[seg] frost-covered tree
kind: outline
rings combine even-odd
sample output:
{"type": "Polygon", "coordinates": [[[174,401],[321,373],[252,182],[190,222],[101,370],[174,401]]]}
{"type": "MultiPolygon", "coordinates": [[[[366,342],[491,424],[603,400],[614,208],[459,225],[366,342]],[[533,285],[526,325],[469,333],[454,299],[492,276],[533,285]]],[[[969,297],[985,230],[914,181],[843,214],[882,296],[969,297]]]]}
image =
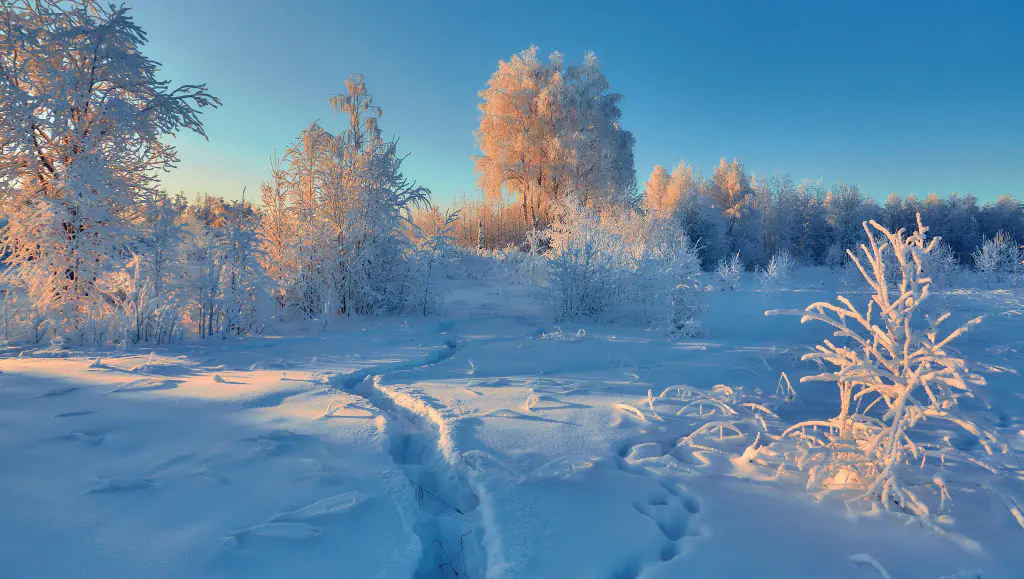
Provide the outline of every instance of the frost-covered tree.
{"type": "Polygon", "coordinates": [[[259,234],[259,216],[245,200],[243,195],[243,199],[228,205],[221,252],[217,256],[221,261],[222,320],[220,324],[219,333],[224,336],[260,333],[271,316],[271,282],[263,267],[264,259],[263,244],[259,234]]]}
{"type": "Polygon", "coordinates": [[[519,197],[524,225],[534,229],[545,219],[550,204],[566,196],[573,196],[585,202],[598,199],[630,200],[635,188],[632,134],[619,126],[621,94],[611,92],[595,55],[588,52],[582,65],[565,66],[561,55],[556,52],[545,62],[538,58],[535,46],[500,63],[481,94],[480,121],[476,136],[480,153],[475,159],[479,185],[489,199],[501,199],[506,193],[519,197]]]}
{"type": "Polygon", "coordinates": [[[981,247],[976,250],[973,255],[974,265],[990,288],[1008,282],[1016,282],[1022,270],[1021,266],[1022,254],[1019,245],[1003,232],[999,232],[993,237],[984,241],[981,247]]]}
{"type": "Polygon", "coordinates": [[[662,165],[656,165],[649,179],[644,185],[643,205],[646,210],[664,217],[672,217],[689,196],[697,194],[702,179],[701,174],[681,160],[670,175],[662,165]]]}
{"type": "Polygon", "coordinates": [[[785,251],[774,254],[766,266],[758,271],[757,276],[757,280],[762,290],[770,294],[778,291],[789,279],[794,267],[794,263],[789,253],[785,251]]]}
{"type": "Polygon", "coordinates": [[[397,140],[384,140],[377,122],[382,112],[373,103],[362,76],[357,74],[346,80],[346,92],[330,97],[330,104],[348,121],[344,130],[336,136],[315,123],[303,131],[279,164],[272,168],[271,180],[263,188],[265,217],[263,228],[272,252],[283,259],[266,261],[270,273],[282,289],[281,300],[293,315],[308,317],[337,314],[383,314],[403,311],[413,290],[410,285],[416,250],[408,234],[413,208],[426,205],[430,192],[407,179],[400,168],[405,158],[397,153],[397,140]]]}
{"type": "Polygon", "coordinates": [[[874,292],[866,307],[859,307],[840,295],[837,304],[818,302],[799,312],[765,312],[769,315],[783,313],[802,315],[801,322],[820,321],[834,328],[837,341],[827,340],[803,359],[819,361],[824,372],[801,381],[826,381],[838,384],[840,411],[834,419],[805,421],[791,427],[783,434],[797,436],[803,449],[797,465],[809,471],[809,486],[875,501],[883,507],[927,518],[936,513],[923,491],[930,486],[941,505],[949,495],[940,471],[943,462],[961,459],[960,452],[949,445],[949,438],[935,440],[935,435],[914,430],[925,422],[937,422],[963,429],[990,452],[998,449],[994,435],[973,415],[959,409],[961,400],[977,396],[984,380],[968,372],[965,362],[953,354],[948,345],[982,320],[977,317],[946,335],[939,330],[950,315],[928,316],[921,309],[931,295],[931,281],[924,269],[937,241],[926,239],[927,228],[918,221],[917,230],[909,235],[902,229],[892,232],[875,222],[863,224],[870,244],[861,246],[861,258],[851,251],[847,254],[874,292]],[[887,268],[897,267],[899,283],[894,286],[888,281],[887,268]]]}
{"type": "Polygon", "coordinates": [[[756,196],[749,177],[745,173],[743,165],[736,160],[728,164],[723,157],[712,175],[709,194],[716,207],[721,211],[726,224],[726,237],[730,245],[728,251],[730,255],[739,253],[749,269],[765,261],[762,233],[761,213],[756,203],[756,196]]]}
{"type": "Polygon", "coordinates": [[[732,291],[738,289],[741,279],[741,274],[743,269],[739,253],[735,253],[730,258],[720,260],[716,268],[716,273],[719,285],[719,289],[723,291],[728,290],[732,291]]]}
{"type": "Polygon", "coordinates": [[[223,308],[222,276],[224,269],[222,238],[213,228],[194,215],[190,215],[186,229],[186,240],[182,247],[183,265],[186,269],[186,295],[192,307],[189,316],[189,320],[196,334],[201,338],[208,338],[218,335],[223,308]]]}
{"type": "Polygon", "coordinates": [[[185,206],[163,194],[159,194],[144,205],[145,212],[140,225],[140,237],[136,244],[136,251],[115,278],[111,294],[122,320],[123,339],[130,343],[164,343],[172,341],[181,335],[181,321],[185,299],[182,293],[183,269],[180,263],[181,246],[184,238],[184,230],[180,222],[185,206]]]}
{"type": "Polygon", "coordinates": [[[347,93],[332,97],[331,102],[337,111],[349,115],[349,127],[334,140],[327,197],[343,200],[337,212],[332,212],[333,222],[342,241],[342,252],[345,270],[341,310],[348,314],[375,314],[401,311],[406,307],[409,258],[412,244],[405,232],[411,220],[411,209],[428,204],[430,191],[406,179],[401,170],[403,158],[397,154],[397,140],[385,141],[376,122],[381,110],[374,107],[361,75],[355,75],[346,81],[347,93]]]}
{"type": "Polygon", "coordinates": [[[440,312],[441,285],[456,258],[456,247],[453,231],[461,215],[456,211],[447,211],[437,220],[429,230],[417,229],[415,233],[417,241],[416,266],[414,278],[415,291],[410,303],[410,309],[423,315],[440,312]]]}
{"type": "Polygon", "coordinates": [[[291,276],[297,268],[298,241],[295,235],[298,226],[293,209],[289,204],[288,190],[280,159],[274,157],[271,164],[271,179],[261,184],[261,192],[262,212],[259,224],[259,229],[262,242],[262,263],[269,276],[277,280],[281,288],[289,287],[293,281],[291,276]]]}
{"type": "Polygon", "coordinates": [[[869,214],[870,209],[858,187],[837,182],[826,194],[823,204],[826,222],[829,228],[828,247],[826,258],[826,264],[833,267],[840,267],[846,260],[846,254],[847,250],[856,248],[861,234],[860,224],[877,216],[869,214]]]}
{"type": "Polygon", "coordinates": [[[51,320],[54,331],[75,341],[84,341],[87,327],[107,306],[103,298],[105,279],[120,270],[126,250],[138,235],[136,203],[157,191],[156,174],[175,165],[175,150],[160,138],[186,129],[204,135],[199,109],[220,104],[202,85],[187,85],[174,89],[157,78],[158,64],[143,55],[146,34],[132,19],[126,7],[109,6],[86,0],[14,0],[3,3],[0,44],[0,187],[9,198],[10,221],[0,234],[4,248],[11,252],[6,278],[22,286],[35,307],[51,320]]]}
{"type": "Polygon", "coordinates": [[[628,209],[610,208],[600,211],[567,197],[556,204],[557,218],[547,232],[551,245],[549,295],[556,314],[559,318],[616,321],[660,327],[670,332],[694,335],[700,331],[698,315],[704,310],[700,294],[704,291],[698,259],[692,245],[674,221],[628,209]]]}
{"type": "Polygon", "coordinates": [[[793,255],[799,246],[801,225],[800,201],[795,183],[788,174],[776,173],[758,181],[756,189],[757,204],[762,213],[763,241],[766,252],[774,255],[780,252],[785,252],[793,255]]]}

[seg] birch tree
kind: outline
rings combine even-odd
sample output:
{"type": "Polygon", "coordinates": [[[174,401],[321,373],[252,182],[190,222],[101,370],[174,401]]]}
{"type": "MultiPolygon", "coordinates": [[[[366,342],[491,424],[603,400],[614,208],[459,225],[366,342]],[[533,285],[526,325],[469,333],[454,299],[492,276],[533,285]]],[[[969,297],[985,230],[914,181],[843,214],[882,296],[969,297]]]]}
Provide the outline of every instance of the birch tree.
{"type": "Polygon", "coordinates": [[[199,110],[220,105],[203,85],[185,85],[174,89],[156,77],[159,65],[143,54],[147,35],[133,20],[127,7],[107,6],[86,0],[15,0],[3,3],[0,22],[0,189],[9,197],[10,221],[0,234],[3,246],[10,252],[8,278],[25,286],[29,299],[52,320],[56,333],[83,340],[82,327],[102,304],[102,279],[121,267],[124,249],[136,235],[139,201],[156,192],[158,173],[173,167],[177,159],[174,148],[160,141],[160,137],[187,129],[205,136],[199,110]]]}
{"type": "Polygon", "coordinates": [[[501,199],[506,194],[516,195],[521,206],[523,222],[530,229],[545,219],[551,203],[570,195],[585,203],[592,200],[620,201],[632,198],[636,182],[632,150],[634,141],[632,134],[619,126],[621,94],[611,92],[595,55],[588,52],[582,65],[566,67],[561,55],[555,51],[545,62],[538,58],[535,46],[499,63],[481,95],[480,122],[476,135],[480,153],[475,159],[479,185],[489,199],[501,199]]]}

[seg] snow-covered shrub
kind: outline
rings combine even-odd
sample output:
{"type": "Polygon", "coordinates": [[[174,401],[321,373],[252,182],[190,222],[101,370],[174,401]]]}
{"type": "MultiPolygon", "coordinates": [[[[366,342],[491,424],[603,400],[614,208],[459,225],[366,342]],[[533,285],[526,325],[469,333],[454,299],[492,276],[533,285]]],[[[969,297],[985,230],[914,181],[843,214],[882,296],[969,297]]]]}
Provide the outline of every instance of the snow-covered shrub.
{"type": "Polygon", "coordinates": [[[802,359],[817,361],[825,371],[800,381],[829,381],[838,384],[840,413],[832,419],[804,421],[789,428],[783,435],[795,437],[801,449],[796,465],[809,471],[808,487],[847,494],[927,519],[936,512],[924,493],[930,485],[941,508],[949,494],[941,472],[943,464],[959,459],[961,452],[950,445],[949,436],[917,428],[926,422],[942,422],[964,430],[990,453],[997,450],[995,436],[983,427],[979,419],[957,408],[962,399],[975,397],[985,380],[968,372],[965,361],[952,355],[947,345],[982,320],[975,319],[942,336],[939,328],[950,314],[930,318],[919,311],[931,294],[925,264],[937,241],[925,239],[927,230],[918,219],[918,230],[908,236],[902,229],[892,233],[874,221],[863,224],[870,244],[861,246],[862,258],[848,254],[874,293],[866,307],[859,307],[840,295],[838,303],[816,302],[802,311],[773,311],[766,314],[800,314],[802,322],[819,321],[833,327],[838,341],[827,340],[802,359]],[[887,280],[887,262],[896,262],[900,282],[894,289],[887,280]]]}
{"type": "Polygon", "coordinates": [[[433,224],[434,231],[417,230],[417,264],[415,293],[410,301],[410,310],[423,315],[431,314],[440,312],[442,285],[449,276],[459,258],[453,235],[454,228],[460,217],[458,212],[445,212],[443,220],[433,224]]]}
{"type": "Polygon", "coordinates": [[[129,343],[168,343],[183,336],[181,321],[186,300],[182,293],[183,270],[181,266],[181,248],[184,232],[179,220],[184,208],[161,193],[144,206],[145,212],[141,226],[141,234],[127,262],[114,276],[109,292],[110,297],[115,305],[120,325],[114,340],[129,343]]]}
{"type": "Polygon", "coordinates": [[[937,241],[934,248],[925,257],[924,269],[928,274],[934,288],[939,289],[949,289],[957,286],[962,275],[962,268],[951,247],[936,237],[937,241]]]}
{"type": "Polygon", "coordinates": [[[501,265],[501,274],[503,282],[508,285],[519,285],[532,286],[538,284],[547,277],[547,260],[541,250],[541,241],[537,232],[530,232],[527,236],[527,241],[525,250],[510,244],[501,249],[494,252],[494,256],[501,265]]]}
{"type": "Polygon", "coordinates": [[[1004,233],[1000,232],[992,238],[984,240],[983,245],[972,254],[975,267],[990,288],[999,284],[1016,281],[1021,272],[1022,256],[1020,248],[1017,243],[1004,233]]]}
{"type": "Polygon", "coordinates": [[[718,281],[719,289],[723,291],[728,290],[732,291],[737,289],[740,284],[742,269],[739,252],[733,255],[728,259],[723,259],[718,262],[716,269],[716,274],[718,281]]]}
{"type": "Polygon", "coordinates": [[[695,334],[699,332],[698,314],[704,309],[698,294],[702,291],[700,263],[693,246],[674,221],[630,210],[614,209],[602,213],[568,199],[559,203],[556,209],[557,219],[548,232],[551,246],[549,294],[558,317],[572,319],[592,319],[611,322],[622,321],[663,327],[674,333],[695,334]]]}
{"type": "Polygon", "coordinates": [[[758,283],[762,290],[768,293],[773,293],[779,290],[784,284],[788,282],[794,267],[794,262],[788,251],[782,251],[772,256],[767,265],[764,269],[758,271],[757,278],[758,283]]]}
{"type": "Polygon", "coordinates": [[[571,200],[557,204],[557,218],[548,231],[551,247],[551,270],[549,290],[554,306],[556,317],[560,319],[595,319],[601,317],[614,308],[614,286],[618,283],[615,258],[622,254],[621,241],[602,226],[600,216],[596,210],[571,200]]]}

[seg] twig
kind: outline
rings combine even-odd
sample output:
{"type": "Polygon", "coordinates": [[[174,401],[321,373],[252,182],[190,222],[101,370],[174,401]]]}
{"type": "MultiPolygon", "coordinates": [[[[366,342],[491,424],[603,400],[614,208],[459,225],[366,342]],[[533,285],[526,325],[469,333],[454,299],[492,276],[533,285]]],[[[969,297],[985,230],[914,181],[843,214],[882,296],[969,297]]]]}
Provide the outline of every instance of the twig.
{"type": "Polygon", "coordinates": [[[444,506],[464,516],[466,514],[456,507],[455,507],[436,494],[428,490],[418,483],[410,479],[406,479],[412,484],[417,487],[418,500],[422,500],[423,494],[428,495],[439,502],[444,506]]]}
{"type": "MultiPolygon", "coordinates": [[[[441,550],[445,557],[448,561],[447,565],[450,566],[454,573],[456,578],[460,576],[452,560],[448,554],[440,540],[429,525],[426,526],[428,530],[434,538],[434,542],[436,542],[441,550]]],[[[438,567],[443,569],[446,564],[442,564],[438,567]]]]}

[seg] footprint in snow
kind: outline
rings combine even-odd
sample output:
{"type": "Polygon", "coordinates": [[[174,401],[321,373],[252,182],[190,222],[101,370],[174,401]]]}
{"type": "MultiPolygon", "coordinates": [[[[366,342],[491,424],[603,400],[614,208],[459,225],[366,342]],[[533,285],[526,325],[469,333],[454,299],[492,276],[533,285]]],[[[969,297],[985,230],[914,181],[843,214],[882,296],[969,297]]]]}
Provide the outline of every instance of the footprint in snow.
{"type": "Polygon", "coordinates": [[[153,480],[148,478],[126,477],[128,478],[113,478],[104,480],[90,489],[87,493],[98,493],[145,489],[154,486],[153,480]]]}
{"type": "Polygon", "coordinates": [[[59,396],[63,396],[71,393],[81,389],[81,387],[76,387],[72,386],[74,387],[69,387],[53,389],[44,394],[41,395],[40,398],[54,397],[59,396]]]}
{"type": "Polygon", "coordinates": [[[95,414],[95,411],[89,410],[82,410],[78,411],[74,411],[62,413],[55,415],[55,418],[63,418],[83,416],[95,414]]]}
{"type": "Polygon", "coordinates": [[[297,522],[272,522],[258,525],[230,533],[222,539],[225,543],[241,549],[250,540],[254,538],[264,538],[276,540],[307,540],[318,536],[322,533],[319,528],[305,523],[297,522]]]}
{"type": "Polygon", "coordinates": [[[358,491],[351,491],[329,497],[315,502],[294,511],[276,515],[269,520],[273,523],[280,522],[298,522],[329,518],[346,513],[371,497],[358,491]]]}
{"type": "Polygon", "coordinates": [[[93,434],[81,432],[74,432],[60,437],[64,440],[76,441],[81,442],[90,446],[97,446],[102,443],[106,434],[100,433],[93,434]]]}

